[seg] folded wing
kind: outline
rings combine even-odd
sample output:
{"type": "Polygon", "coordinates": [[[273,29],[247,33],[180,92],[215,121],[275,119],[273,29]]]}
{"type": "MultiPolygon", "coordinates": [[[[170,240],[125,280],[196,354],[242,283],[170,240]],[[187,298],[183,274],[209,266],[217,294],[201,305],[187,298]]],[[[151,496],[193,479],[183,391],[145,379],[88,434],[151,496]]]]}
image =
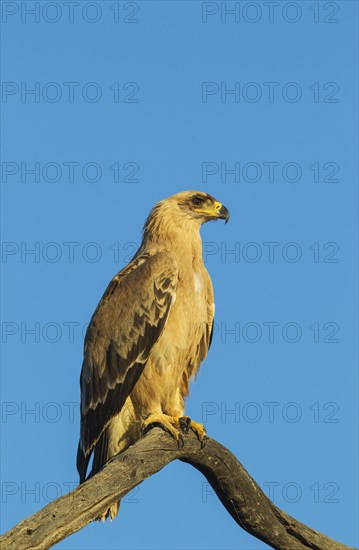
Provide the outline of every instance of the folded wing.
{"type": "Polygon", "coordinates": [[[111,419],[119,413],[146,365],[151,350],[164,329],[171,306],[174,302],[178,276],[178,269],[174,257],[168,253],[158,253],[154,255],[144,254],[137,257],[111,281],[100,302],[92,318],[85,337],[84,358],[81,375],[81,435],[78,449],[77,464],[81,482],[85,480],[88,463],[93,449],[111,419]]]}

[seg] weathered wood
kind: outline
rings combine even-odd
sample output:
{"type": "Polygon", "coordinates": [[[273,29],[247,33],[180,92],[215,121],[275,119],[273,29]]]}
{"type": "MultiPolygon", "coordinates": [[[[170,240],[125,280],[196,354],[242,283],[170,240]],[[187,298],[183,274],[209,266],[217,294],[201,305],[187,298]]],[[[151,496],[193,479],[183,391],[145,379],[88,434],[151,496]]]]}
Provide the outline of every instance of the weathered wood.
{"type": "Polygon", "coordinates": [[[179,459],[190,464],[201,472],[207,479],[227,510],[241,527],[276,550],[356,550],[335,541],[299,522],[278,508],[268,499],[260,488],[230,451],[210,438],[205,448],[201,449],[198,441],[192,433],[184,436],[184,448],[178,449],[175,441],[159,428],[154,428],[125,452],[115,457],[95,476],[68,494],[54,501],[32,516],[24,520],[0,537],[1,550],[46,550],[63,539],[79,530],[105,512],[111,504],[116,502],[144,480],[157,472],[175,459],[179,459]]]}

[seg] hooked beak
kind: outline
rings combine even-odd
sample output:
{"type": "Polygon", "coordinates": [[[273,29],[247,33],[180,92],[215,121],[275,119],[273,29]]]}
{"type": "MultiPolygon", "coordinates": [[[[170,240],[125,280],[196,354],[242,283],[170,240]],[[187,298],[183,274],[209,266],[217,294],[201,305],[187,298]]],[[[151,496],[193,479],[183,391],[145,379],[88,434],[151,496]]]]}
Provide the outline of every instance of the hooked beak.
{"type": "Polygon", "coordinates": [[[220,209],[216,212],[218,212],[218,218],[220,219],[224,219],[226,224],[227,224],[230,216],[229,213],[228,209],[224,206],[222,205],[220,209]]]}

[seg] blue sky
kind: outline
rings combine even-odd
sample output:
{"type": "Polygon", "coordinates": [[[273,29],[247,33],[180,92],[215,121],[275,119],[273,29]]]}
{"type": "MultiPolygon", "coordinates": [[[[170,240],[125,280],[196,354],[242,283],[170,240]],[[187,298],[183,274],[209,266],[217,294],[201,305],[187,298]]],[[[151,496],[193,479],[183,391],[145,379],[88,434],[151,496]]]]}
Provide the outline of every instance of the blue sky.
{"type": "MultiPolygon", "coordinates": [[[[357,390],[357,151],[357,2],[350,2],[151,2],[27,2],[2,2],[2,274],[2,399],[1,532],[6,530],[77,484],[75,458],[79,428],[79,384],[84,330],[110,278],[125,265],[139,243],[144,219],[155,201],[187,188],[210,192],[230,209],[231,221],[203,226],[204,258],[215,287],[216,327],[212,348],[191,391],[186,410],[195,420],[204,422],[208,433],[230,449],[277,505],[300,520],[347,544],[357,545],[357,390]]],[[[199,473],[185,464],[175,463],[144,483],[125,499],[114,523],[94,524],[56,545],[63,550],[217,549],[258,550],[267,546],[238,528],[199,473]]]]}

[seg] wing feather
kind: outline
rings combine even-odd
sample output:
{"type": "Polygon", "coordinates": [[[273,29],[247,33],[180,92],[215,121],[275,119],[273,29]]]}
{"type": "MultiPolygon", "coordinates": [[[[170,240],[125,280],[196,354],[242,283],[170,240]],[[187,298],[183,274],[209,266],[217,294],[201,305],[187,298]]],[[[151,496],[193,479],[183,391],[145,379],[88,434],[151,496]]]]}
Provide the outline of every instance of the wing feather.
{"type": "Polygon", "coordinates": [[[105,292],[91,320],[85,337],[84,356],[80,382],[81,386],[81,433],[78,454],[78,468],[81,480],[85,479],[88,462],[93,448],[101,436],[112,417],[119,413],[145,367],[151,350],[161,334],[166,322],[171,306],[174,302],[178,276],[178,269],[174,257],[168,253],[158,253],[152,256],[145,254],[137,257],[122,271],[114,277],[105,292]]]}
{"type": "Polygon", "coordinates": [[[214,325],[215,304],[214,303],[214,295],[212,282],[207,270],[205,270],[206,278],[206,285],[207,307],[207,323],[205,333],[204,332],[205,348],[201,355],[201,362],[207,354],[212,342],[214,325]]]}

